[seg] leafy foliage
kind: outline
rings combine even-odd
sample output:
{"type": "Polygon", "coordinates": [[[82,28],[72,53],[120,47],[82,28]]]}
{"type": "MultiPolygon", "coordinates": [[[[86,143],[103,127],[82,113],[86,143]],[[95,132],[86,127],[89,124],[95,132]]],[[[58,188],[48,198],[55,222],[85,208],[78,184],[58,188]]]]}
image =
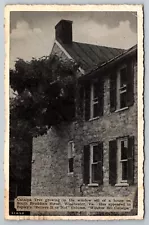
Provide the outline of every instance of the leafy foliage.
{"type": "MultiPolygon", "coordinates": [[[[72,62],[65,62],[56,56],[51,57],[44,57],[37,59],[33,59],[29,62],[20,59],[16,62],[14,70],[10,70],[10,84],[13,90],[18,92],[18,94],[13,102],[11,109],[11,120],[16,120],[19,118],[23,123],[23,129],[28,131],[32,137],[44,134],[52,125],[56,125],[64,121],[69,121],[74,118],[75,108],[75,94],[76,78],[75,73],[77,69],[77,65],[72,62]]],[[[22,126],[19,123],[18,126],[22,126]]]]}
{"type": "Polygon", "coordinates": [[[17,93],[14,98],[10,98],[10,180],[22,180],[30,177],[32,144],[32,138],[46,133],[51,126],[60,124],[63,121],[69,122],[74,119],[75,111],[75,101],[76,79],[76,75],[77,65],[72,62],[65,62],[56,56],[51,57],[44,57],[37,59],[34,58],[29,62],[19,59],[16,61],[15,68],[10,71],[10,84],[12,89],[17,93]]]}

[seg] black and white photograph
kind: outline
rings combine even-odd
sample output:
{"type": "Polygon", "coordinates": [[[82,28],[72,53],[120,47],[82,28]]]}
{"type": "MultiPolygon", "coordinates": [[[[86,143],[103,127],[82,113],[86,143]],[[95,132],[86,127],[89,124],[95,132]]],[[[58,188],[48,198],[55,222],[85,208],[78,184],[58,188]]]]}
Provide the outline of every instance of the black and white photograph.
{"type": "Polygon", "coordinates": [[[141,5],[132,5],[128,7],[124,5],[108,6],[87,8],[87,6],[72,6],[63,6],[59,9],[44,6],[40,7],[28,6],[19,8],[12,5],[7,7],[6,29],[8,33],[7,57],[6,82],[7,102],[8,129],[7,129],[5,150],[6,154],[5,161],[5,173],[6,183],[5,206],[8,218],[32,218],[36,216],[49,219],[54,218],[99,218],[124,218],[141,219],[143,215],[143,11],[141,5]]]}

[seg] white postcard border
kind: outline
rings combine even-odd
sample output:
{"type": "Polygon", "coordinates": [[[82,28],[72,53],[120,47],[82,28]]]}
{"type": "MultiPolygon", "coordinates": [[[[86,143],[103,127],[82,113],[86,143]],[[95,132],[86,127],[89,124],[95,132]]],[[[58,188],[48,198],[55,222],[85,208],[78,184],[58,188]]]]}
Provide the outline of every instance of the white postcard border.
{"type": "Polygon", "coordinates": [[[4,196],[5,194],[5,219],[14,220],[115,220],[138,219],[143,219],[144,211],[144,188],[143,181],[144,175],[143,171],[144,155],[144,118],[143,113],[144,107],[143,98],[144,88],[143,84],[144,80],[144,65],[143,36],[143,5],[130,5],[122,4],[120,5],[7,5],[5,8],[5,76],[4,80],[5,90],[5,138],[4,161],[5,187],[4,196]],[[10,216],[9,213],[9,61],[10,39],[10,11],[132,11],[132,13],[137,11],[138,21],[137,25],[138,31],[138,138],[138,197],[138,216],[19,216],[10,216]]]}

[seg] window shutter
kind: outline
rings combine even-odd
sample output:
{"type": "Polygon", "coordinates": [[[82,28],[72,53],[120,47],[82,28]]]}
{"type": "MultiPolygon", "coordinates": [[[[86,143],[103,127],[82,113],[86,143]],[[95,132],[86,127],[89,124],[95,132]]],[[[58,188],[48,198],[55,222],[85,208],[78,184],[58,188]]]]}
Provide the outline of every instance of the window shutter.
{"type": "Polygon", "coordinates": [[[116,140],[113,140],[109,142],[109,184],[114,185],[116,184],[117,176],[117,144],[116,140]]]}
{"type": "Polygon", "coordinates": [[[99,112],[99,116],[102,116],[103,115],[104,103],[104,83],[103,79],[100,79],[98,82],[99,91],[98,94],[99,94],[98,97],[98,102],[99,112]]]}
{"type": "Polygon", "coordinates": [[[110,112],[114,112],[116,109],[116,88],[117,84],[116,86],[117,82],[116,84],[117,80],[117,75],[118,74],[115,73],[111,74],[110,79],[110,112]]]}
{"type": "Polygon", "coordinates": [[[129,184],[133,184],[134,180],[134,136],[130,137],[128,139],[128,182],[129,184]]]}
{"type": "Polygon", "coordinates": [[[134,65],[132,61],[128,63],[127,70],[127,106],[129,106],[133,105],[134,101],[134,65]]]}
{"type": "Polygon", "coordinates": [[[85,119],[86,121],[90,119],[90,101],[91,91],[91,87],[89,83],[88,82],[85,86],[85,119]]]}
{"type": "Polygon", "coordinates": [[[103,142],[100,142],[98,145],[99,149],[98,153],[99,151],[99,158],[98,169],[98,173],[99,177],[98,178],[98,182],[100,185],[103,184],[103,142]]]}
{"type": "Polygon", "coordinates": [[[79,85],[79,89],[78,102],[78,115],[81,117],[83,117],[84,107],[84,89],[83,85],[79,85]]]}
{"type": "Polygon", "coordinates": [[[68,159],[72,157],[71,145],[69,141],[68,144],[68,159]]]}
{"type": "Polygon", "coordinates": [[[84,155],[83,153],[84,157],[84,161],[83,159],[84,162],[83,167],[83,180],[84,184],[89,184],[89,180],[90,166],[90,147],[91,146],[88,145],[84,146],[84,155]]]}

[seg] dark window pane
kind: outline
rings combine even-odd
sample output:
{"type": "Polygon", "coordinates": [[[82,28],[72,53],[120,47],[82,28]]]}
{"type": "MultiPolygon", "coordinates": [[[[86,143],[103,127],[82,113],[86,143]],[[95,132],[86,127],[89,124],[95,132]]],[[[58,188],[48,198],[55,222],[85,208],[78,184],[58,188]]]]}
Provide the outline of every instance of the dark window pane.
{"type": "Polygon", "coordinates": [[[70,158],[69,161],[69,172],[73,172],[73,158],[70,158]]]}
{"type": "Polygon", "coordinates": [[[94,183],[98,182],[99,176],[98,171],[99,173],[98,168],[99,168],[98,164],[92,164],[92,183],[94,183]]]}
{"type": "Polygon", "coordinates": [[[97,84],[95,83],[93,87],[93,99],[98,98],[98,95],[99,91],[98,82],[97,84]]]}
{"type": "Polygon", "coordinates": [[[123,86],[127,85],[127,68],[126,67],[120,70],[120,87],[125,87],[123,86]]]}
{"type": "Polygon", "coordinates": [[[99,146],[93,146],[93,162],[97,162],[100,161],[99,156],[100,156],[99,151],[99,146]]]}
{"type": "Polygon", "coordinates": [[[123,108],[127,106],[127,92],[123,92],[125,93],[121,93],[120,96],[120,108],[123,108]]]}
{"type": "Polygon", "coordinates": [[[99,103],[93,105],[93,116],[94,118],[99,116],[99,109],[98,104],[99,103]]]}
{"type": "Polygon", "coordinates": [[[127,180],[127,176],[128,172],[127,173],[128,169],[128,165],[127,161],[123,161],[125,162],[122,162],[122,180],[127,180]]]}
{"type": "Polygon", "coordinates": [[[127,146],[124,146],[128,143],[125,141],[121,141],[121,160],[127,159],[127,146]]]}

